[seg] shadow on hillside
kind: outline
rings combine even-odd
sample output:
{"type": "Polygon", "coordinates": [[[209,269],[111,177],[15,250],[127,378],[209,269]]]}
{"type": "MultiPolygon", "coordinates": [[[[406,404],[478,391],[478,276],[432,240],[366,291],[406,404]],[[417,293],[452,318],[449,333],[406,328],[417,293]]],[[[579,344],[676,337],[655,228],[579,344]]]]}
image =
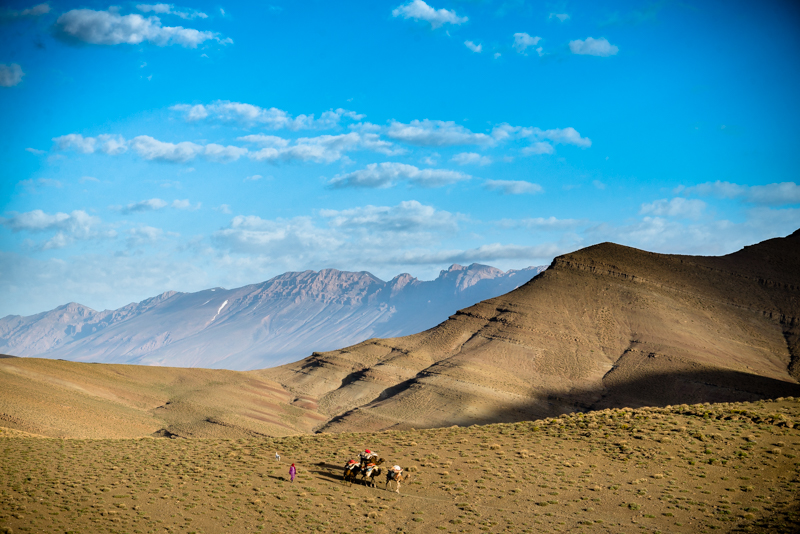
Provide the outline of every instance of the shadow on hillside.
{"type": "MultiPolygon", "coordinates": [[[[662,407],[670,405],[733,402],[744,402],[792,396],[800,398],[800,384],[775,379],[732,370],[719,369],[688,372],[653,373],[635,380],[610,384],[601,389],[574,389],[570,391],[531,390],[530,401],[513,405],[505,405],[493,410],[484,410],[481,417],[433,423],[437,426],[506,423],[554,417],[565,413],[584,412],[609,408],[621,408],[662,407]]],[[[352,412],[333,418],[330,422],[335,424],[348,418],[352,412]]],[[[391,402],[391,398],[385,398],[371,405],[379,409],[380,402],[391,402]]],[[[410,426],[399,422],[393,429],[400,429],[410,426]]],[[[400,393],[395,385],[393,395],[400,393]]]]}
{"type": "MultiPolygon", "coordinates": [[[[775,379],[732,370],[719,370],[688,372],[656,373],[634,380],[609,384],[601,390],[575,390],[567,392],[541,392],[536,396],[547,403],[546,413],[537,414],[532,418],[546,417],[576,411],[588,411],[615,408],[663,407],[670,405],[731,402],[745,402],[791,396],[800,396],[800,384],[775,379]]],[[[504,419],[508,416],[501,411],[496,414],[497,419],[504,419]]],[[[541,404],[527,408],[537,411],[541,404]]]]}

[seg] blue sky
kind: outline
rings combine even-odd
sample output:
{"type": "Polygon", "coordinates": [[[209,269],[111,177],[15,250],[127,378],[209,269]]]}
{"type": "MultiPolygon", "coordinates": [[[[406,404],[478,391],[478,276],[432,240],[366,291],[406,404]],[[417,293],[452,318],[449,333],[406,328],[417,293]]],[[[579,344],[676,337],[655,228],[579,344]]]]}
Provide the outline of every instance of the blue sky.
{"type": "Polygon", "coordinates": [[[97,309],[118,307],[169,290],[190,291],[260,282],[285,271],[330,268],[371,272],[385,280],[404,272],[429,280],[453,263],[485,263],[505,269],[550,263],[554,256],[606,240],[663,253],[724,254],[767,238],[786,235],[800,227],[798,103],[800,11],[793,2],[570,2],[414,0],[410,2],[134,3],[11,2],[0,9],[0,157],[0,315],[37,313],[73,300],[97,309]]]}

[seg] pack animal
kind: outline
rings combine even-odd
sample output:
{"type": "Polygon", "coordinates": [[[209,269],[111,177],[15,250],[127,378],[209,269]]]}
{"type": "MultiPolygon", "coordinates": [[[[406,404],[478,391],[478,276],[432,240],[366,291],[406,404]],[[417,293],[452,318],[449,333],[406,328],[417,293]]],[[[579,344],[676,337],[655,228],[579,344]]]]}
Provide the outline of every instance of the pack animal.
{"type": "Polygon", "coordinates": [[[394,469],[389,469],[386,474],[386,484],[385,489],[389,490],[388,489],[390,482],[394,481],[396,485],[395,493],[399,493],[400,491],[401,482],[406,482],[410,479],[411,475],[410,473],[404,473],[402,469],[398,470],[394,469]]]}

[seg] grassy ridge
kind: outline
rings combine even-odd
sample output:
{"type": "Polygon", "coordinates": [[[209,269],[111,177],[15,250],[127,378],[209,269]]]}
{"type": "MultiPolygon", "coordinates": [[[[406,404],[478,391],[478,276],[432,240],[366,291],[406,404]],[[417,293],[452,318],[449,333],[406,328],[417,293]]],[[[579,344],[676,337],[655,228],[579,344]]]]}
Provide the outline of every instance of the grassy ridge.
{"type": "Polygon", "coordinates": [[[259,439],[139,439],[67,440],[32,437],[13,431],[0,432],[0,532],[434,532],[655,532],[710,532],[715,531],[796,532],[800,526],[797,498],[800,488],[800,399],[787,398],[774,401],[611,410],[574,414],[533,422],[360,434],[327,434],[259,439]],[[399,494],[383,490],[383,478],[378,488],[342,485],[340,465],[366,447],[375,449],[391,463],[399,463],[415,475],[399,494]],[[299,478],[293,485],[287,481],[291,461],[299,467],[299,478]],[[280,464],[273,458],[276,451],[283,455],[280,464]]]}

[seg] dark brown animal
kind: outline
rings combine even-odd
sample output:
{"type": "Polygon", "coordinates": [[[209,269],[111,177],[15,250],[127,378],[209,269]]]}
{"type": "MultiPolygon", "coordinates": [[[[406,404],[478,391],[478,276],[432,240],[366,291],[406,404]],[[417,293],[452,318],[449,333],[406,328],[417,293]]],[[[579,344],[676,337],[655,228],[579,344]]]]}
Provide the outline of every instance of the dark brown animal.
{"type": "Polygon", "coordinates": [[[356,479],[361,469],[360,463],[348,463],[344,465],[343,482],[345,483],[349,482],[351,485],[356,479]]]}

